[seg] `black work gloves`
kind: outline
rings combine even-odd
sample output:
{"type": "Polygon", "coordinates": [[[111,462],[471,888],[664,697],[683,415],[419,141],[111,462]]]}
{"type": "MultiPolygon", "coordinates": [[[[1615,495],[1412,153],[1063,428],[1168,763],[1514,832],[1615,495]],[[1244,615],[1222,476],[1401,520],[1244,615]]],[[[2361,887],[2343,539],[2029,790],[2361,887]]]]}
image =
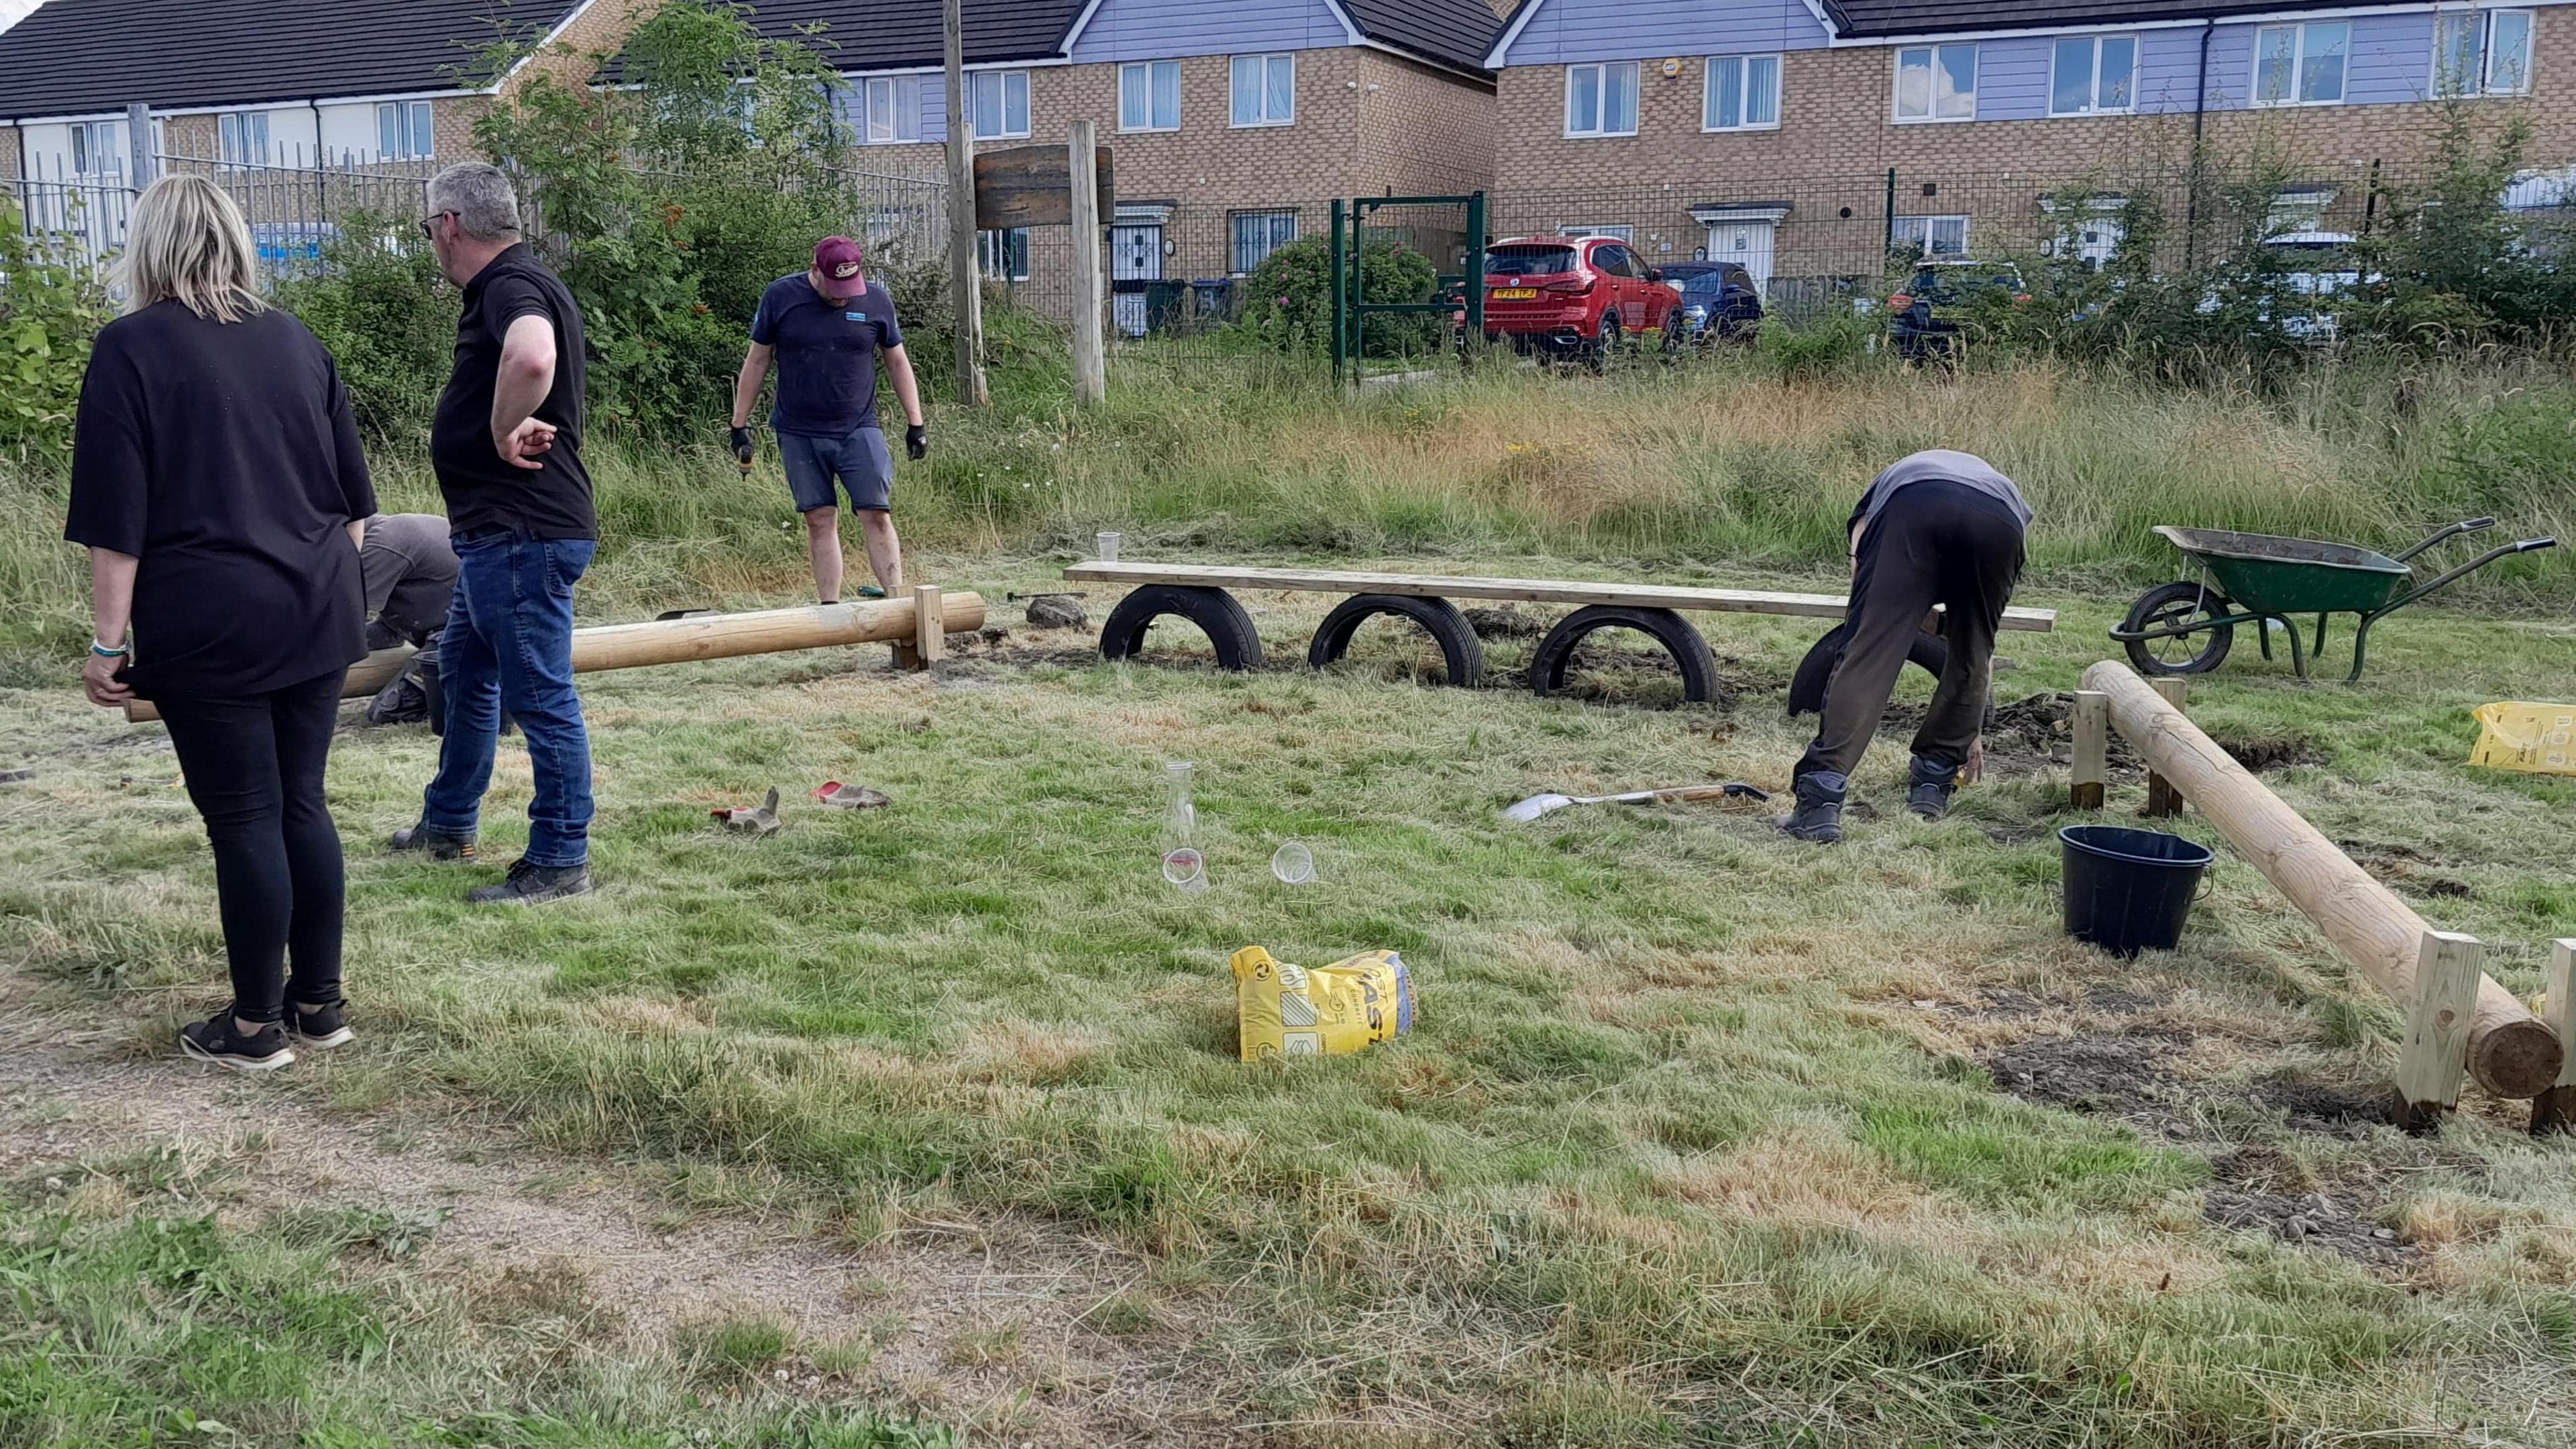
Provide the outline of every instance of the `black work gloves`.
{"type": "Polygon", "coordinates": [[[731,449],[741,467],[747,471],[753,466],[754,448],[751,430],[747,427],[735,427],[730,429],[729,437],[731,449]]]}
{"type": "Polygon", "coordinates": [[[926,425],[920,424],[908,425],[905,431],[905,448],[907,457],[913,461],[921,461],[926,458],[928,449],[926,425]]]}

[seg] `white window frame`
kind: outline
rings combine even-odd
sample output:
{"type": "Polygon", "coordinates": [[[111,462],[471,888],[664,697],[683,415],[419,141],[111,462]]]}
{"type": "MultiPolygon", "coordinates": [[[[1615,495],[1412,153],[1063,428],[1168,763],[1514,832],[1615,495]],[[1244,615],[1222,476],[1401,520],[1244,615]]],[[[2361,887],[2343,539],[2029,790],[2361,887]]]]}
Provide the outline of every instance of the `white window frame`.
{"type": "Polygon", "coordinates": [[[883,76],[868,78],[861,87],[861,114],[858,132],[863,145],[887,145],[920,142],[923,104],[922,81],[919,76],[883,76]],[[878,123],[878,98],[885,100],[885,124],[881,129],[878,123]]]}
{"type": "Polygon", "coordinates": [[[1783,57],[1776,52],[1709,56],[1704,60],[1703,133],[1776,130],[1780,127],[1783,84],[1783,57]],[[1721,67],[1731,67],[1738,72],[1738,95],[1749,113],[1752,92],[1750,84],[1755,62],[1769,61],[1771,79],[1770,118],[1766,121],[1740,120],[1734,125],[1716,124],[1713,117],[1717,92],[1716,81],[1721,67]]]}
{"type": "Polygon", "coordinates": [[[2536,44],[2537,14],[2525,8],[2436,10],[2432,65],[2431,95],[2440,99],[2523,96],[2531,93],[2536,44]],[[2521,77],[2519,86],[2498,87],[2495,83],[2494,21],[2501,14],[2521,17],[2525,28],[2520,55],[2521,77]],[[2474,78],[2456,77],[2446,74],[2445,31],[2461,23],[2477,26],[2478,73],[2474,78]],[[2469,83],[2455,86],[2455,80],[2465,80],[2469,83]]]}
{"type": "Polygon", "coordinates": [[[2123,115],[2135,113],[2138,87],[2138,72],[2142,49],[2139,34],[2127,33],[2090,36],[2063,36],[2052,38],[2050,45],[2050,73],[2048,83],[2048,113],[2053,118],[2099,115],[2123,115]],[[2087,104],[2079,110],[2063,111],[2057,110],[2058,60],[2060,47],[2069,43],[2090,41],[2091,67],[2087,104]],[[2131,48],[2127,104],[2115,106],[2101,104],[2102,79],[2101,60],[2103,44],[2111,41],[2127,41],[2131,48]]]}
{"type": "Polygon", "coordinates": [[[265,111],[222,112],[217,118],[217,158],[220,165],[228,169],[270,166],[272,156],[269,133],[269,113],[265,111]]]}
{"type": "Polygon", "coordinates": [[[1031,136],[1031,109],[1028,70],[969,71],[965,77],[968,104],[963,108],[970,129],[976,141],[1022,139],[1031,136]],[[996,99],[998,128],[988,132],[983,128],[982,103],[989,91],[996,99]],[[1015,98],[1018,106],[1017,127],[1013,127],[1012,104],[1015,98]]]}
{"type": "Polygon", "coordinates": [[[1967,257],[1972,221],[1967,214],[1935,214],[1915,216],[1901,215],[1895,218],[1895,226],[1892,230],[1891,246],[1910,244],[1920,247],[1921,258],[1948,257],[1967,257]],[[1935,251],[1931,246],[1932,230],[1935,224],[1957,222],[1960,245],[1956,251],[1935,251]]]}
{"type": "Polygon", "coordinates": [[[1181,130],[1181,64],[1177,59],[1122,63],[1119,68],[1119,119],[1117,129],[1123,133],[1163,133],[1181,130]],[[1167,74],[1171,77],[1172,113],[1168,123],[1158,123],[1154,113],[1158,78],[1167,74]],[[1128,89],[1131,74],[1141,83],[1143,124],[1129,124],[1128,89]]]}
{"type": "Polygon", "coordinates": [[[1977,119],[1978,89],[1982,80],[1981,47],[1971,41],[1899,47],[1893,53],[1893,91],[1890,117],[1898,124],[1951,124],[1971,122],[1977,119]],[[1967,96],[1969,107],[1966,115],[1944,116],[1939,114],[1938,78],[1947,71],[1943,61],[1944,52],[1967,50],[1971,57],[1971,78],[1967,96]],[[1904,110],[1904,78],[1906,58],[1911,55],[1924,55],[1928,67],[1926,113],[1919,115],[1907,115],[1904,110]]]}
{"type": "Polygon", "coordinates": [[[1294,52],[1242,53],[1229,56],[1229,88],[1228,103],[1229,127],[1235,129],[1291,126],[1296,120],[1296,56],[1294,52]],[[1252,119],[1245,120],[1243,67],[1248,63],[1256,64],[1260,72],[1260,87],[1252,119]],[[1278,68],[1286,66],[1288,107],[1285,115],[1272,114],[1270,107],[1271,82],[1278,68]]]}
{"type": "Polygon", "coordinates": [[[2351,22],[2347,20],[2295,22],[2257,27],[2249,69],[2249,108],[2286,108],[2344,104],[2349,91],[2353,58],[2351,22]],[[2309,34],[2319,28],[2337,28],[2343,31],[2344,49],[2335,97],[2311,100],[2301,98],[2309,52],[2309,34]],[[2282,99],[2266,100],[2260,92],[2265,37],[2278,32],[2289,32],[2294,36],[2289,68],[2287,93],[2282,99]]]}
{"type": "Polygon", "coordinates": [[[435,160],[435,112],[429,100],[378,102],[374,108],[379,158],[389,160],[435,160]],[[393,150],[384,149],[389,120],[397,145],[393,150]]]}
{"type": "Polygon", "coordinates": [[[1641,63],[1636,61],[1612,61],[1575,64],[1565,66],[1563,115],[1565,122],[1564,136],[1569,139],[1584,139],[1633,136],[1637,134],[1638,111],[1642,109],[1642,82],[1641,63]],[[1628,75],[1631,112],[1623,129],[1611,125],[1610,78],[1614,72],[1624,72],[1628,75]],[[1574,111],[1574,88],[1578,72],[1590,72],[1593,78],[1595,104],[1587,126],[1578,126],[1574,111]]]}
{"type": "Polygon", "coordinates": [[[1256,208],[1228,212],[1229,260],[1233,277],[1247,276],[1278,249],[1301,239],[1301,214],[1294,208],[1256,208]],[[1268,223],[1268,234],[1255,242],[1261,255],[1250,257],[1248,266],[1243,227],[1248,220],[1268,223]],[[1286,223],[1286,235],[1278,235],[1276,223],[1284,219],[1286,223]]]}

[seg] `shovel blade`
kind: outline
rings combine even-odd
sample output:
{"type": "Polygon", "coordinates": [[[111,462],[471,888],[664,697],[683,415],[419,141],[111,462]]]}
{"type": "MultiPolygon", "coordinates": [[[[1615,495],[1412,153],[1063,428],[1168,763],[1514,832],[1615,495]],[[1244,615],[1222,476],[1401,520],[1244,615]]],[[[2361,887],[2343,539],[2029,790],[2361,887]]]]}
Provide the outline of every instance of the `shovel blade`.
{"type": "Polygon", "coordinates": [[[1576,803],[1572,797],[1557,793],[1543,793],[1518,802],[1506,809],[1503,813],[1506,820],[1518,823],[1533,821],[1551,812],[1576,803]]]}

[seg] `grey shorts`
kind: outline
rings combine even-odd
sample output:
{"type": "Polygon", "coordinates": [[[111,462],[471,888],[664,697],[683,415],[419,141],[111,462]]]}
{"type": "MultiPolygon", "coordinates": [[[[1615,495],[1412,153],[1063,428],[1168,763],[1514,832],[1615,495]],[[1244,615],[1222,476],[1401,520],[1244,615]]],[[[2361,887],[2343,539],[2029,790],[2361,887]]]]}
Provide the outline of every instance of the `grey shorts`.
{"type": "Polygon", "coordinates": [[[840,490],[845,489],[854,510],[890,512],[893,468],[889,447],[881,428],[869,424],[837,440],[780,433],[777,440],[795,507],[801,513],[838,505],[840,490]]]}

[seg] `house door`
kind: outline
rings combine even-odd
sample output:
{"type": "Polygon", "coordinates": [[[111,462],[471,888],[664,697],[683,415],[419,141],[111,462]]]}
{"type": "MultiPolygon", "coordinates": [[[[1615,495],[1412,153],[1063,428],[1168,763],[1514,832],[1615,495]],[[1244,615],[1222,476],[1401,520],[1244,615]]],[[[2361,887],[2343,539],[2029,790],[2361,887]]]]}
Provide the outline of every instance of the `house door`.
{"type": "Polygon", "coordinates": [[[1766,292],[1772,273],[1776,223],[1768,220],[1713,223],[1708,227],[1707,260],[1729,262],[1744,267],[1758,290],[1766,292]]]}
{"type": "Polygon", "coordinates": [[[1158,221],[1115,224],[1110,231],[1110,264],[1114,322],[1121,334],[1131,337],[1142,337],[1147,329],[1147,285],[1162,279],[1164,227],[1158,221]]]}

